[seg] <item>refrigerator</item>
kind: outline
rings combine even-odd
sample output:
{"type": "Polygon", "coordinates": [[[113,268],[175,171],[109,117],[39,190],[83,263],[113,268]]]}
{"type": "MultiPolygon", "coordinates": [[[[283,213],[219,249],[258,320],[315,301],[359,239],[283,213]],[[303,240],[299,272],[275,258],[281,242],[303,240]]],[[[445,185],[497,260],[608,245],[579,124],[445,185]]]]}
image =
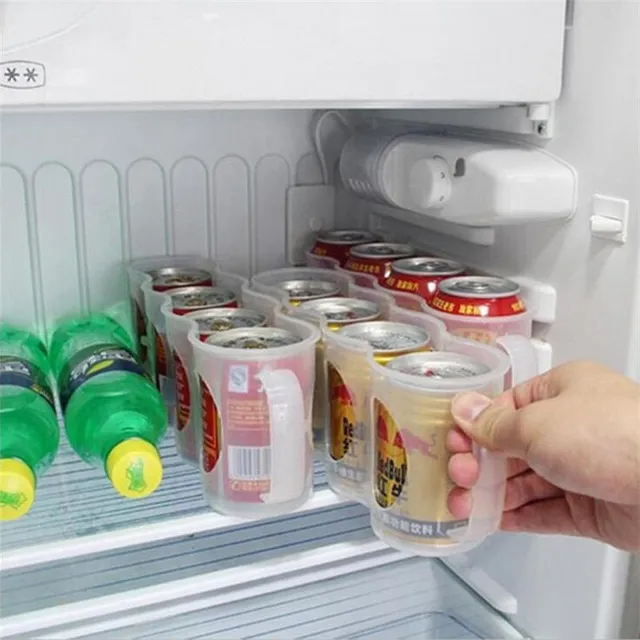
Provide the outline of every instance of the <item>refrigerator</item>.
{"type": "MultiPolygon", "coordinates": [[[[65,314],[117,308],[128,300],[123,264],[144,256],[193,254],[214,260],[222,270],[247,277],[266,270],[302,264],[314,232],[321,228],[362,228],[518,281],[539,303],[533,324],[540,369],[586,357],[640,380],[639,142],[639,4],[620,0],[181,0],[0,1],[0,316],[49,337],[54,321],[65,314]],[[501,159],[474,182],[461,205],[417,211],[374,200],[346,185],[337,167],[347,141],[357,132],[463,141],[463,150],[512,148],[537,162],[501,159]],[[553,171],[561,166],[563,178],[553,183],[553,171]]],[[[591,540],[566,537],[497,533],[466,554],[426,559],[391,549],[373,536],[365,507],[339,498],[328,488],[321,460],[314,461],[314,496],[295,513],[247,521],[213,512],[203,501],[198,472],[181,461],[169,435],[160,448],[166,475],[158,492],[143,501],[128,501],[117,496],[100,471],[83,464],[63,441],[54,465],[39,483],[36,503],[26,518],[0,526],[0,638],[372,638],[610,638],[637,634],[637,592],[628,554],[591,540]]],[[[453,179],[453,195],[465,188],[463,175],[453,179]]]]}

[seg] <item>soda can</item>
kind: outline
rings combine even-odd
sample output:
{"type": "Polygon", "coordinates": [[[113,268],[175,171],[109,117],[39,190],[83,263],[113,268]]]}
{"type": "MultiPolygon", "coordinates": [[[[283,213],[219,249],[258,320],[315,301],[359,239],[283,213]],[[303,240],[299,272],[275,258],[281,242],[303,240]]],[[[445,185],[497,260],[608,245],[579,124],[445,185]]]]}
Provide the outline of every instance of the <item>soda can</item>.
{"type": "MultiPolygon", "coordinates": [[[[329,406],[328,453],[334,463],[332,485],[341,487],[346,495],[362,492],[363,484],[368,479],[370,446],[369,421],[370,368],[365,358],[350,357],[341,359],[340,370],[331,362],[327,362],[327,371],[329,406]]],[[[365,341],[372,347],[375,360],[383,365],[393,358],[404,354],[431,350],[431,339],[428,333],[420,327],[403,323],[384,321],[376,321],[349,325],[339,330],[337,335],[365,341]]]]}
{"type": "Polygon", "coordinates": [[[206,286],[194,286],[175,289],[167,292],[171,299],[173,312],[177,315],[184,315],[190,312],[203,309],[218,308],[238,308],[238,302],[235,294],[231,291],[220,287],[206,286]]]}
{"type": "MultiPolygon", "coordinates": [[[[381,313],[379,305],[372,301],[350,298],[343,298],[337,297],[308,301],[303,303],[297,308],[302,312],[306,312],[322,316],[326,321],[326,325],[329,330],[336,331],[349,324],[378,320],[381,313]]],[[[326,387],[324,341],[320,340],[316,346],[316,370],[313,409],[313,434],[314,448],[323,449],[326,441],[326,414],[327,396],[326,387]]]]}
{"type": "Polygon", "coordinates": [[[381,313],[379,305],[373,301],[363,300],[354,298],[334,297],[328,298],[318,299],[302,302],[299,307],[299,311],[320,315],[326,319],[326,326],[331,330],[338,330],[346,325],[360,322],[373,321],[378,319],[381,313]]]}
{"type": "Polygon", "coordinates": [[[391,265],[391,273],[384,281],[383,286],[390,290],[417,295],[427,302],[432,299],[436,292],[438,283],[445,279],[460,275],[464,272],[464,268],[460,263],[447,259],[432,257],[412,257],[394,261],[391,265]]]}
{"type": "MultiPolygon", "coordinates": [[[[195,428],[188,428],[191,417],[191,396],[192,392],[189,374],[185,365],[178,352],[174,349],[173,357],[176,392],[176,437],[183,457],[191,461],[197,462],[198,456],[195,428]]],[[[267,322],[266,316],[251,309],[245,308],[209,308],[185,314],[185,318],[193,319],[198,327],[200,340],[204,342],[213,334],[218,332],[241,328],[266,326],[267,322]]]]}
{"type": "Polygon", "coordinates": [[[431,349],[431,339],[427,331],[415,325],[390,321],[377,321],[347,326],[340,330],[340,335],[347,338],[363,340],[369,344],[373,350],[374,359],[380,364],[385,364],[391,359],[403,354],[431,349]]]}
{"type": "Polygon", "coordinates": [[[351,248],[349,258],[345,264],[344,268],[349,271],[375,276],[383,286],[385,279],[389,277],[391,270],[391,263],[397,260],[413,256],[415,252],[412,247],[406,244],[399,244],[393,243],[380,242],[360,245],[351,248]]]}
{"type": "Polygon", "coordinates": [[[349,258],[349,252],[352,247],[363,244],[377,242],[381,240],[380,236],[372,232],[360,230],[324,230],[317,233],[315,244],[310,252],[320,257],[328,257],[337,260],[342,267],[349,258]]]}
{"type": "Polygon", "coordinates": [[[289,297],[289,304],[293,306],[297,306],[307,301],[338,296],[340,295],[340,290],[339,285],[335,282],[326,280],[307,279],[309,280],[290,280],[279,283],[279,287],[285,291],[289,297]]]}
{"type": "Polygon", "coordinates": [[[497,277],[472,275],[442,280],[438,285],[438,290],[428,304],[443,320],[452,334],[485,343],[494,343],[496,338],[507,333],[526,333],[528,324],[525,316],[526,306],[520,295],[519,286],[512,281],[497,277]],[[519,316],[524,316],[521,323],[519,316]]]}
{"type": "Polygon", "coordinates": [[[219,308],[208,308],[196,311],[192,311],[184,315],[195,321],[198,327],[200,339],[205,342],[211,335],[219,332],[242,328],[265,327],[268,322],[265,315],[252,309],[246,308],[217,307],[219,308]]]}
{"type": "MultiPolygon", "coordinates": [[[[446,445],[447,433],[455,425],[451,413],[452,394],[427,393],[412,389],[409,384],[394,390],[395,415],[377,398],[373,399],[374,453],[374,502],[372,512],[372,523],[377,536],[391,545],[396,539],[407,543],[406,547],[443,546],[456,543],[454,533],[464,531],[469,521],[454,518],[447,508],[448,495],[452,487],[448,472],[449,454],[446,445]]],[[[455,353],[433,352],[429,353],[415,353],[395,358],[387,363],[388,368],[407,376],[452,381],[470,378],[488,373],[489,367],[469,356],[455,353]]]]}
{"type": "MultiPolygon", "coordinates": [[[[219,408],[205,380],[201,378],[202,468],[205,473],[211,472],[221,458],[223,464],[221,486],[216,485],[215,493],[228,501],[247,505],[263,503],[262,496],[269,493],[271,485],[271,425],[268,401],[259,378],[265,362],[258,357],[254,360],[244,357],[220,359],[222,385],[220,389],[219,408]]],[[[300,370],[303,364],[298,353],[293,354],[286,348],[301,342],[301,338],[284,329],[271,327],[256,327],[229,330],[211,335],[205,343],[224,348],[247,350],[283,350],[282,358],[275,361],[278,369],[287,369],[294,372],[298,378],[302,389],[310,387],[311,380],[306,380],[300,370]]],[[[214,489],[205,487],[206,492],[214,489]]]]}
{"type": "Polygon", "coordinates": [[[189,267],[163,267],[148,272],[152,280],[152,286],[155,291],[163,292],[178,288],[197,286],[213,286],[213,280],[212,276],[208,271],[201,269],[189,267]]]}

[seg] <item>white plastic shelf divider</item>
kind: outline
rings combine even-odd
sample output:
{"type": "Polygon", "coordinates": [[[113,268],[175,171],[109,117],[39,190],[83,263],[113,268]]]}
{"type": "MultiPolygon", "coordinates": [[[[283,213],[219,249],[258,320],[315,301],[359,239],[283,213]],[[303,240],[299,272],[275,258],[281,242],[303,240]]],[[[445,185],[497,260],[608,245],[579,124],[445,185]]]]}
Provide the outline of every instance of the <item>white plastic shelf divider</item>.
{"type": "MultiPolygon", "coordinates": [[[[30,513],[22,519],[0,524],[0,570],[5,571],[22,567],[77,557],[246,524],[246,520],[225,516],[212,512],[203,499],[198,470],[181,461],[175,452],[173,437],[169,434],[160,447],[165,473],[163,483],[156,493],[146,499],[134,501],[121,498],[110,485],[102,470],[89,467],[63,442],[54,465],[38,484],[36,502],[30,513]]],[[[326,488],[322,463],[315,461],[314,468],[315,495],[299,511],[310,511],[336,505],[342,501],[326,488]]]]}
{"type": "Polygon", "coordinates": [[[119,637],[162,640],[206,638],[350,638],[496,638],[523,638],[521,634],[503,618],[479,599],[438,561],[408,557],[373,539],[355,543],[343,542],[250,565],[242,571],[224,570],[137,590],[10,618],[4,621],[5,638],[45,637],[51,640],[86,638],[105,640],[119,637]]]}

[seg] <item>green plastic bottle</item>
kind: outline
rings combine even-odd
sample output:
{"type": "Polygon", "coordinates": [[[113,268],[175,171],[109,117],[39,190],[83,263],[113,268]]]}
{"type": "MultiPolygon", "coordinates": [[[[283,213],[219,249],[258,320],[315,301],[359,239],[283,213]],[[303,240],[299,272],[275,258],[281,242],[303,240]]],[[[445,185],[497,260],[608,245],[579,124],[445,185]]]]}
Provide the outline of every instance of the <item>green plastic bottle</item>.
{"type": "Polygon", "coordinates": [[[37,480],[53,462],[59,445],[59,429],[52,390],[49,384],[49,365],[45,347],[37,337],[28,332],[4,323],[0,323],[0,520],[11,520],[21,517],[29,511],[34,501],[37,480]]]}
{"type": "Polygon", "coordinates": [[[137,357],[129,335],[117,322],[102,313],[90,316],[70,319],[57,328],[51,339],[50,354],[53,372],[57,381],[68,440],[80,457],[91,464],[102,466],[115,489],[122,495],[129,498],[141,498],[155,491],[162,479],[162,466],[156,446],[167,429],[167,411],[161,395],[147,377],[137,357]]]}

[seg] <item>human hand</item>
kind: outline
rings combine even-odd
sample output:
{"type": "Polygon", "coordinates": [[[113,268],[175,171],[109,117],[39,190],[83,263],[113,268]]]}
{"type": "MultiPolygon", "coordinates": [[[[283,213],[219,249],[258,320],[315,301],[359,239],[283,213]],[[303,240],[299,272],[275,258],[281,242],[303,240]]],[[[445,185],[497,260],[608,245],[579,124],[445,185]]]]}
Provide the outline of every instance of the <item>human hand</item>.
{"type": "Polygon", "coordinates": [[[470,490],[478,480],[479,464],[471,452],[471,439],[490,450],[501,451],[508,456],[508,477],[501,528],[508,531],[573,535],[594,538],[626,550],[640,551],[640,386],[603,366],[589,362],[573,362],[556,368],[506,392],[493,401],[477,393],[460,394],[453,402],[452,413],[459,428],[449,432],[447,446],[452,455],[449,462],[449,475],[456,485],[449,494],[449,509],[456,518],[468,518],[471,508],[470,490]]]}

